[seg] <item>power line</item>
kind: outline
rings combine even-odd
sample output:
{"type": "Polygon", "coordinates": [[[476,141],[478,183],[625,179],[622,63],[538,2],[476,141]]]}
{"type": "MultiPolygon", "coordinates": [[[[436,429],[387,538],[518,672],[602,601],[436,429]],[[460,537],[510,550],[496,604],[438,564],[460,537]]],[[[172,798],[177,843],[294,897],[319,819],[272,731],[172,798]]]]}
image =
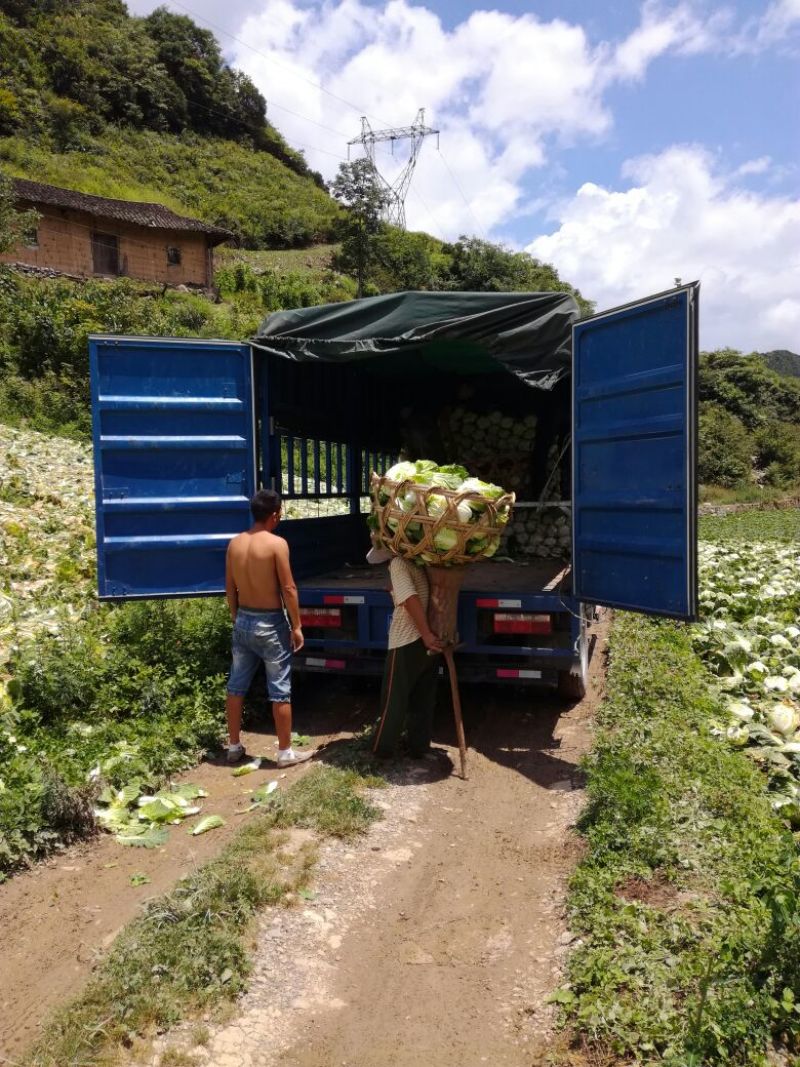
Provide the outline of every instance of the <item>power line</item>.
{"type": "Polygon", "coordinates": [[[487,236],[475,214],[458,180],[446,160],[440,148],[437,146],[438,155],[459,192],[468,210],[482,237],[486,240],[487,236]]]}
{"type": "MultiPolygon", "coordinates": [[[[174,5],[180,8],[193,18],[204,23],[269,62],[287,71],[316,89],[364,116],[373,118],[387,126],[391,125],[386,120],[367,112],[360,106],[332,91],[296,70],[296,68],[262,51],[241,38],[194,11],[180,0],[170,0],[174,5]]],[[[477,218],[458,180],[440,150],[439,155],[450,177],[457,189],[481,235],[486,239],[486,233],[477,218]]],[[[331,133],[341,136],[339,132],[283,105],[268,100],[268,106],[274,106],[331,133]]],[[[345,157],[329,151],[297,142],[302,147],[341,159],[345,157]]]]}
{"type": "MultiPolygon", "coordinates": [[[[213,108],[190,97],[185,97],[188,103],[209,113],[230,121],[233,121],[236,117],[233,111],[223,111],[218,108],[213,108]]],[[[344,160],[347,158],[340,153],[336,153],[316,146],[297,141],[293,141],[294,144],[307,149],[331,156],[340,160],[344,160]]],[[[338,132],[326,127],[321,127],[325,129],[330,129],[339,136],[338,132]]],[[[214,134],[225,139],[224,134],[214,134]]],[[[297,112],[292,112],[302,118],[297,112]]],[[[290,150],[293,145],[289,145],[290,150]]],[[[285,108],[282,110],[291,110],[285,108]]]]}
{"type": "Polygon", "coordinates": [[[332,134],[338,138],[342,138],[343,134],[334,128],[320,123],[315,120],[281,104],[277,103],[273,100],[269,100],[267,105],[269,110],[271,108],[277,108],[317,127],[332,134]]]}
{"type": "MultiPolygon", "coordinates": [[[[170,1],[193,17],[213,28],[267,61],[285,69],[296,77],[361,114],[365,113],[363,108],[327,89],[323,85],[300,73],[291,65],[266,54],[240,38],[195,12],[179,0],[170,1]]],[[[383,122],[382,118],[377,120],[383,122]]]]}
{"type": "Polygon", "coordinates": [[[427,214],[433,223],[436,230],[437,230],[442,241],[446,243],[448,239],[443,227],[439,223],[436,217],[418,189],[416,187],[412,190],[414,194],[420,201],[427,214]]]}

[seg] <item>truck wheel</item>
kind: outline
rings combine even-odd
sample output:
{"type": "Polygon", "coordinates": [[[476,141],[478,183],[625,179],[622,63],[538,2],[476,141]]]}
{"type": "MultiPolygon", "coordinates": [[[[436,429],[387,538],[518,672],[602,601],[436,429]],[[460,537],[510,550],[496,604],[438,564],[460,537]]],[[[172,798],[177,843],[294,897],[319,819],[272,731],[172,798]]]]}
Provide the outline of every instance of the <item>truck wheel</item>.
{"type": "Polygon", "coordinates": [[[574,702],[585,698],[588,686],[589,649],[588,627],[585,618],[581,630],[577,661],[570,670],[563,670],[558,672],[557,690],[560,697],[569,702],[574,702]]]}
{"type": "Polygon", "coordinates": [[[560,697],[566,701],[573,702],[583,699],[587,690],[585,677],[580,674],[577,668],[573,671],[558,671],[557,691],[560,697]]]}

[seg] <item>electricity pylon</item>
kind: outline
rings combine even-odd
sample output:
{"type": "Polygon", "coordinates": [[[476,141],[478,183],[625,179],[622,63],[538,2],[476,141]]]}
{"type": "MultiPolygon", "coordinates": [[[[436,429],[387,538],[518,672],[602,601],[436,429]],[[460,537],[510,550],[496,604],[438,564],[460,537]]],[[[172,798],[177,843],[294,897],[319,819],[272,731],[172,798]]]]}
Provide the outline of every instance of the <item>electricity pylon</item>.
{"type": "Polygon", "coordinates": [[[348,160],[351,146],[360,143],[363,147],[365,156],[369,159],[374,172],[387,193],[387,205],[384,211],[385,220],[403,229],[406,229],[405,200],[424,138],[435,135],[439,144],[439,131],[425,125],[424,108],[420,108],[411,126],[399,128],[390,128],[377,131],[373,130],[366,116],[362,116],[361,135],[348,142],[348,160]],[[389,182],[379,171],[375,161],[375,143],[387,141],[391,142],[393,155],[395,142],[410,139],[411,145],[409,157],[403,169],[393,182],[389,182]]]}

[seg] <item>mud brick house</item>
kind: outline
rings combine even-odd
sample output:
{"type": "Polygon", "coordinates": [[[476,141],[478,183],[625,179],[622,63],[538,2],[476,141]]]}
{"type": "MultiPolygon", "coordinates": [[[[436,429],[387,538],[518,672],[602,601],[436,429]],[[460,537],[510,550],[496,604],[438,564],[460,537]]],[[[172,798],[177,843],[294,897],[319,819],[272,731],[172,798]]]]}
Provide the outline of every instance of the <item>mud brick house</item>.
{"type": "Polygon", "coordinates": [[[40,216],[37,226],[16,249],[0,257],[0,261],[55,271],[76,277],[123,276],[174,285],[210,287],[213,281],[213,247],[232,237],[228,231],[193,218],[180,216],[162,205],[105,198],[28,180],[16,179],[14,183],[17,204],[20,209],[34,208],[40,216]]]}

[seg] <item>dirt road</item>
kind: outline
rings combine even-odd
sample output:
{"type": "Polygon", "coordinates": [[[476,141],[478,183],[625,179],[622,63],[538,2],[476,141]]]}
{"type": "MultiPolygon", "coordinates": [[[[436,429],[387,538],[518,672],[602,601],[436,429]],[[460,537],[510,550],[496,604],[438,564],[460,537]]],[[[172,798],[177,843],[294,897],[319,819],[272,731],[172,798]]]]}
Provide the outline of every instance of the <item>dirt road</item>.
{"type": "MultiPolygon", "coordinates": [[[[563,910],[566,884],[580,849],[571,828],[583,802],[578,761],[590,746],[593,714],[601,693],[606,633],[602,626],[592,668],[592,690],[586,699],[568,710],[553,697],[492,689],[465,690],[464,701],[470,752],[470,779],[465,783],[435,760],[425,767],[401,764],[387,789],[375,792],[384,815],[363,841],[352,847],[333,842],[323,847],[314,900],[298,910],[265,916],[259,935],[253,984],[233,1021],[214,1031],[207,1047],[194,1048],[187,1035],[174,1035],[160,1045],[149,1064],[158,1065],[167,1045],[183,1047],[214,1067],[465,1067],[528,1067],[539,1062],[551,1036],[552,1015],[546,998],[558,984],[569,941],[563,910]]],[[[440,714],[440,737],[457,765],[449,718],[440,714]]]]}
{"type": "MultiPolygon", "coordinates": [[[[124,848],[106,834],[63,851],[0,885],[0,927],[3,931],[0,959],[0,1064],[11,1063],[35,1037],[51,1012],[80,991],[122,927],[136,916],[147,899],[171,890],[179,879],[216,856],[249,816],[236,814],[248,804],[252,790],[275,778],[284,787],[309,770],[310,763],[283,773],[266,763],[263,771],[237,779],[222,759],[211,759],[175,779],[193,782],[208,791],[203,811],[225,817],[227,826],[200,837],[190,837],[184,827],[172,827],[165,847],[154,850],[124,848]],[[148,879],[143,885],[132,885],[131,876],[141,874],[148,879]]],[[[342,686],[330,685],[311,690],[308,703],[314,710],[297,714],[297,728],[311,735],[313,745],[323,744],[341,731],[358,725],[371,706],[370,693],[347,693],[342,686]]],[[[246,731],[242,736],[250,754],[274,756],[274,735],[267,733],[263,714],[261,732],[246,731]]]]}

